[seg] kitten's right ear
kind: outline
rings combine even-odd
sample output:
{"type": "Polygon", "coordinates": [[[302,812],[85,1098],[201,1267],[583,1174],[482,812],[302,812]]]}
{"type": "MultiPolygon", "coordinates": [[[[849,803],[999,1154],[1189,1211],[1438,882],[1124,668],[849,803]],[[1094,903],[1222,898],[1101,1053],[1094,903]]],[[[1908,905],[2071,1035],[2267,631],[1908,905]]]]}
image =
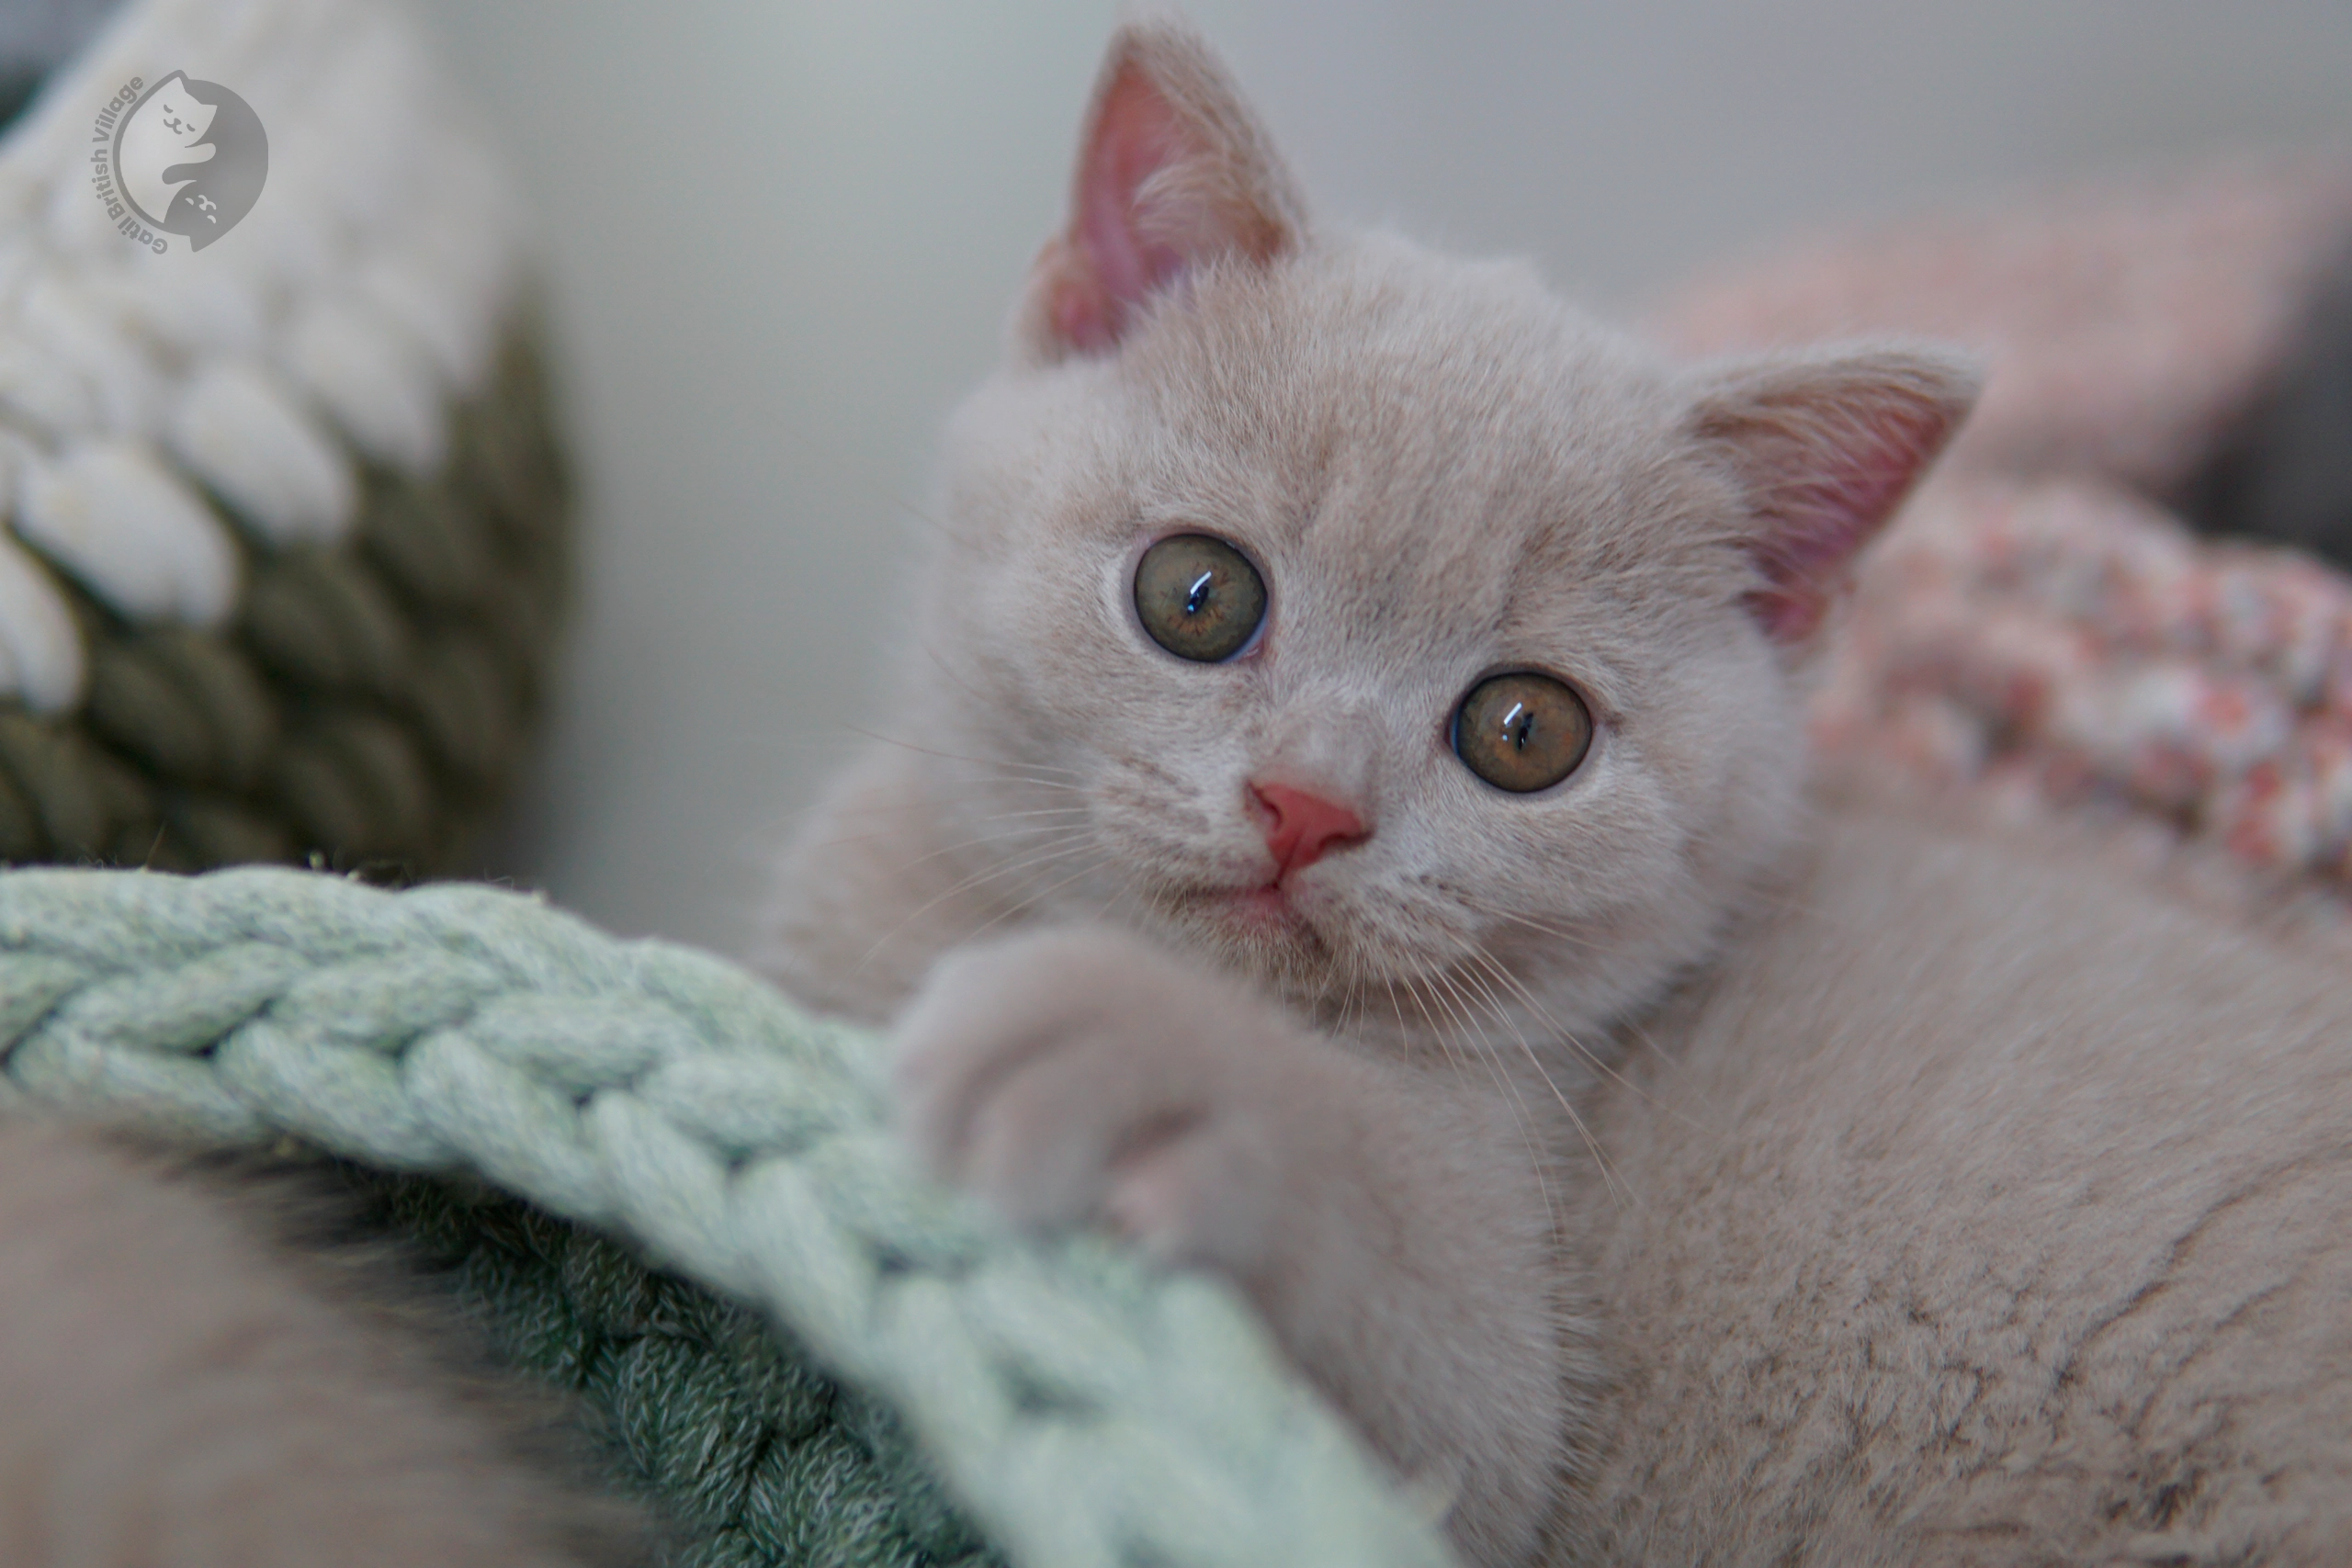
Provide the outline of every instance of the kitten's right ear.
{"type": "Polygon", "coordinates": [[[1973,363],[1953,353],[1920,347],[1890,347],[1778,355],[1707,370],[1687,420],[1690,432],[1730,466],[1754,512],[1741,542],[1759,572],[1748,606],[1767,636],[1785,646],[1803,647],[1820,625],[1859,551],[1886,523],[1973,408],[1982,379],[1973,363]]]}
{"type": "Polygon", "coordinates": [[[1049,242],[1035,265],[1017,330],[1025,345],[1046,360],[1114,350],[1147,302],[1201,265],[1230,257],[1261,265],[1297,246],[1304,232],[1303,209],[1293,184],[1262,130],[1204,42],[1180,24],[1159,19],[1128,23],[1113,39],[1095,89],[1080,143],[1068,230],[1049,242]]]}

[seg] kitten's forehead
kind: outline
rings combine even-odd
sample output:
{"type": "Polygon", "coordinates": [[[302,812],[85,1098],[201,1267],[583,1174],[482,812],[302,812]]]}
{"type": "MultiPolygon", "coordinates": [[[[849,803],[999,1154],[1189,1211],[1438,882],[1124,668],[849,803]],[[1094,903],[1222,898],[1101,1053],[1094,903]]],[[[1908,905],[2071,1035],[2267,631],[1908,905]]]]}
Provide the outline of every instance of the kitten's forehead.
{"type": "Polygon", "coordinates": [[[1192,298],[1161,314],[1129,344],[1120,377],[1154,433],[1137,497],[1149,523],[1194,517],[1267,554],[1278,571],[1312,573],[1330,634],[1372,630],[1415,639],[1492,644],[1583,615],[1657,581],[1663,534],[1722,499],[1719,488],[1681,457],[1673,378],[1654,357],[1555,299],[1523,266],[1462,264],[1376,239],[1301,255],[1272,269],[1221,269],[1199,278],[1192,298]]]}

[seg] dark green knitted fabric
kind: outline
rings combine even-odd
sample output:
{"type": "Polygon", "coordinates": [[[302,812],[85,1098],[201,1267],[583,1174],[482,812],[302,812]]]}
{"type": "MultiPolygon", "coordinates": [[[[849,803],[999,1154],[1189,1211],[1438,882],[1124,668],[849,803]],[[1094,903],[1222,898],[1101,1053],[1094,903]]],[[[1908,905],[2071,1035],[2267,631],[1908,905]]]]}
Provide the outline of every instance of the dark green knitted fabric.
{"type": "MultiPolygon", "coordinates": [[[[0,863],[90,862],[182,870],[244,861],[314,862],[389,880],[482,870],[468,860],[477,835],[512,783],[546,682],[565,584],[565,485],[532,333],[511,333],[488,391],[452,412],[452,460],[429,482],[364,465],[361,515],[342,543],[272,548],[239,526],[245,580],[235,620],[219,632],[128,623],[61,572],[54,579],[78,617],[91,658],[86,702],[71,713],[41,716],[0,699],[0,863]]],[[[213,494],[209,501],[233,524],[235,509],[213,494]]]]}
{"type": "Polygon", "coordinates": [[[574,1395],[597,1427],[624,1484],[646,1497],[675,1528],[675,1568],[983,1568],[997,1562],[944,1497],[887,1406],[840,1389],[753,1314],[670,1275],[650,1271],[614,1244],[508,1197],[348,1168],[366,1201],[365,1226],[401,1240],[488,1326],[500,1359],[574,1395]]]}

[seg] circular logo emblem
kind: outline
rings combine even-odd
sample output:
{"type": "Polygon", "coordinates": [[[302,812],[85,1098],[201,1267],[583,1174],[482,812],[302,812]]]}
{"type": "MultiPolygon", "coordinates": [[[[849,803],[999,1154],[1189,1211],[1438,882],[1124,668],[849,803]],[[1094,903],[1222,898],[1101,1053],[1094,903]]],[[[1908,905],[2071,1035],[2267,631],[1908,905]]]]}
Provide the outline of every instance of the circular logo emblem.
{"type": "Polygon", "coordinates": [[[111,143],[119,192],[135,215],[159,231],[183,235],[198,252],[228,232],[252,209],[261,191],[267,169],[267,141],[259,118],[241,96],[219,84],[191,79],[176,72],[145,89],[115,123],[111,143]]]}

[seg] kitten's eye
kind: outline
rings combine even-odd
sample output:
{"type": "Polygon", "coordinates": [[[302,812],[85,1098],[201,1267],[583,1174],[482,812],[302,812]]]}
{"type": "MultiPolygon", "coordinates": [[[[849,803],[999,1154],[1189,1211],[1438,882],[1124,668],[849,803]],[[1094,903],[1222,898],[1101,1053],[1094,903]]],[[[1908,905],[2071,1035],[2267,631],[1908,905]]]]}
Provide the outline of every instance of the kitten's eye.
{"type": "Polygon", "coordinates": [[[1210,536],[1187,534],[1164,538],[1147,549],[1137,566],[1134,592],[1136,608],[1146,631],[1165,649],[1186,660],[1214,663],[1232,657],[1248,645],[1264,616],[1267,600],[1264,583],[1256,569],[1234,547],[1210,536]]]}
{"type": "Polygon", "coordinates": [[[1493,675],[1467,693],[1455,715],[1453,741],[1457,755],[1473,773],[1495,787],[1515,793],[1532,793],[1554,785],[1575,771],[1589,750],[1593,728],[1589,708],[1574,690],[1550,676],[1522,671],[1493,675]]]}

